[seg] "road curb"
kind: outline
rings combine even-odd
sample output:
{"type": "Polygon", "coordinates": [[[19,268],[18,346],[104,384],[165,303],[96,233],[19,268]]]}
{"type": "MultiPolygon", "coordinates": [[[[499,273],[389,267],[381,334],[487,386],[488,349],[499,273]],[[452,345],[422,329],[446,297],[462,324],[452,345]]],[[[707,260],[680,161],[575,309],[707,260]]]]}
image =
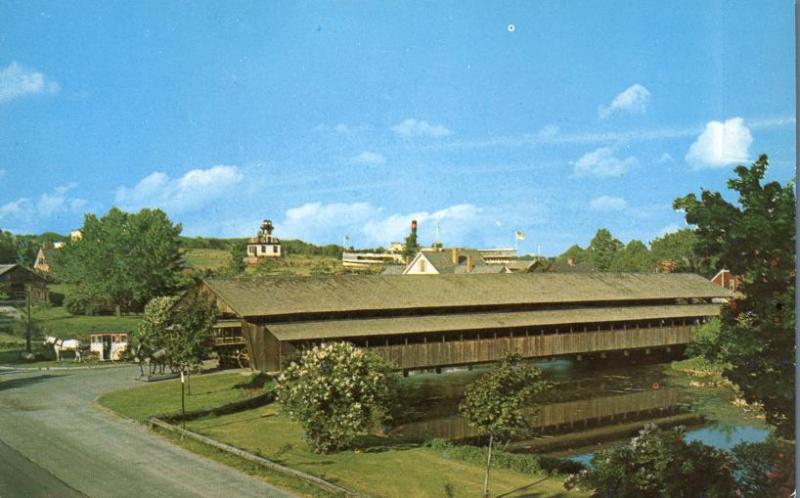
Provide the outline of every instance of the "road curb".
{"type": "Polygon", "coordinates": [[[0,370],[7,371],[15,371],[19,372],[34,371],[69,371],[92,370],[99,370],[121,368],[129,365],[127,364],[122,364],[120,365],[92,366],[60,367],[16,367],[9,365],[0,365],[0,370]]]}
{"type": "Polygon", "coordinates": [[[307,473],[284,466],[236,447],[220,442],[192,431],[175,426],[156,417],[150,417],[148,421],[151,427],[156,427],[179,434],[219,450],[257,464],[268,469],[291,477],[300,479],[321,489],[337,494],[342,494],[348,497],[371,498],[367,495],[358,493],[307,473]]]}

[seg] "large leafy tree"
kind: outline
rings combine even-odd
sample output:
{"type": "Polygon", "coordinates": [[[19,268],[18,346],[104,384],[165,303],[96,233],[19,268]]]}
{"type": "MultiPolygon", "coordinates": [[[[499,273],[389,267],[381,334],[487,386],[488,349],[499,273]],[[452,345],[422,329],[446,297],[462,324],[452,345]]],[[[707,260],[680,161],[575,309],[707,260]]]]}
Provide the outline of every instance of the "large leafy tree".
{"type": "Polygon", "coordinates": [[[694,273],[699,272],[711,277],[710,270],[713,266],[708,257],[705,264],[701,265],[701,258],[696,255],[694,249],[697,237],[693,229],[684,228],[675,232],[668,233],[651,241],[651,252],[659,269],[672,272],[689,272],[694,273]]]}
{"type": "Polygon", "coordinates": [[[617,272],[653,272],[655,269],[655,260],[646,245],[641,241],[634,239],[629,242],[622,250],[615,253],[613,258],[610,263],[609,270],[617,272]]]}
{"type": "Polygon", "coordinates": [[[750,167],[738,166],[735,170],[736,176],[728,181],[728,187],[738,194],[738,202],[733,204],[725,200],[720,193],[703,190],[699,199],[693,194],[677,199],[673,206],[686,212],[686,222],[697,227],[696,252],[706,260],[716,260],[720,268],[726,268],[743,279],[738,292],[731,305],[723,309],[718,342],[719,359],[728,364],[723,374],[740,387],[746,401],[762,403],[769,422],[776,426],[779,434],[791,439],[794,433],[795,277],[795,196],[793,183],[763,182],[768,163],[767,155],[762,155],[750,167]]]}
{"type": "Polygon", "coordinates": [[[161,210],[144,209],[137,213],[128,213],[112,207],[101,219],[92,214],[85,215],[81,239],[68,242],[64,248],[55,253],[54,272],[61,281],[77,285],[77,293],[89,300],[109,302],[118,309],[131,310],[141,309],[153,297],[173,293],[181,283],[181,270],[182,260],[179,237],[181,230],[181,224],[174,225],[161,210]]]}
{"type": "Polygon", "coordinates": [[[624,247],[623,243],[614,237],[608,229],[600,228],[591,241],[587,249],[588,259],[598,271],[608,271],[611,267],[612,262],[616,256],[624,247]]]}
{"type": "Polygon", "coordinates": [[[530,409],[523,415],[523,409],[530,398],[545,391],[548,385],[542,378],[543,372],[531,364],[523,361],[518,355],[509,355],[500,363],[496,365],[486,374],[469,386],[464,399],[458,408],[470,425],[478,429],[481,433],[489,436],[484,484],[484,497],[489,497],[489,472],[491,464],[493,446],[496,439],[505,438],[529,430],[528,417],[532,416],[530,409]]]}
{"type": "Polygon", "coordinates": [[[397,376],[382,358],[359,349],[348,343],[326,343],[304,351],[299,360],[289,365],[279,377],[277,389],[278,399],[291,417],[299,422],[305,431],[304,436],[314,451],[320,453],[328,453],[349,447],[356,436],[366,431],[373,425],[387,420],[390,416],[391,403],[397,387],[397,376]]]}

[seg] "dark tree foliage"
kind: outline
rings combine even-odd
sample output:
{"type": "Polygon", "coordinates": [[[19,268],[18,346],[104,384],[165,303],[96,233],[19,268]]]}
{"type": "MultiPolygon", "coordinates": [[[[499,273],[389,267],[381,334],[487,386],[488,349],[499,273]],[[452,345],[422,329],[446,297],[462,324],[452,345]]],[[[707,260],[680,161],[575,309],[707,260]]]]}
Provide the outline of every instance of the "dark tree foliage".
{"type": "Polygon", "coordinates": [[[645,244],[638,240],[633,239],[623,249],[615,253],[610,263],[609,270],[616,272],[654,272],[656,267],[655,260],[645,244]]]}
{"type": "Polygon", "coordinates": [[[727,453],[697,441],[685,443],[683,429],[661,430],[650,423],[628,445],[596,453],[592,460],[592,468],[568,479],[565,484],[568,488],[576,485],[595,489],[594,497],[637,498],[694,498],[698,497],[715,498],[725,498],[737,496],[732,463],[727,453]]]}
{"type": "Polygon", "coordinates": [[[672,272],[700,273],[710,278],[715,272],[712,265],[708,263],[703,264],[700,257],[695,254],[694,249],[697,237],[693,229],[685,228],[674,232],[668,233],[651,241],[651,253],[659,268],[667,269],[672,272]]]}
{"type": "Polygon", "coordinates": [[[181,226],[172,224],[164,212],[157,210],[144,209],[137,213],[128,213],[113,207],[101,219],[92,214],[86,214],[81,239],[67,242],[66,246],[56,252],[52,266],[58,280],[76,285],[76,295],[91,301],[107,302],[118,310],[140,310],[152,297],[174,293],[181,283],[182,258],[179,239],[181,226]]]}
{"type": "Polygon", "coordinates": [[[735,169],[736,177],[728,180],[728,187],[740,195],[736,206],[724,200],[720,193],[703,190],[699,199],[693,194],[677,199],[673,206],[686,211],[686,222],[697,227],[696,251],[706,262],[717,261],[719,268],[726,268],[743,278],[739,291],[730,306],[723,307],[718,346],[719,358],[729,365],[723,374],[741,388],[745,401],[762,403],[769,422],[776,426],[779,434],[792,439],[794,433],[795,277],[795,197],[793,184],[782,185],[777,182],[762,183],[768,163],[767,155],[763,155],[749,167],[739,166],[735,169]]]}
{"type": "Polygon", "coordinates": [[[611,268],[611,264],[618,252],[622,250],[624,246],[621,241],[613,237],[608,229],[602,228],[597,231],[587,250],[588,260],[594,265],[597,270],[602,271],[607,271],[611,268]]]}
{"type": "Polygon", "coordinates": [[[0,264],[8,264],[17,262],[17,245],[14,236],[9,232],[0,230],[0,264]]]}

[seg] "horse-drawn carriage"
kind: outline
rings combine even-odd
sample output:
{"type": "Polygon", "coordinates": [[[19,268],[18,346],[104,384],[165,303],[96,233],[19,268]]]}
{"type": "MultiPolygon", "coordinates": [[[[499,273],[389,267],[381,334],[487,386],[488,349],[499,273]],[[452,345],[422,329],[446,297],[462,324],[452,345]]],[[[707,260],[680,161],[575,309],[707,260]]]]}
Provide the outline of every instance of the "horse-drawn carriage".
{"type": "Polygon", "coordinates": [[[128,334],[124,332],[103,332],[101,333],[94,333],[90,334],[90,352],[97,355],[100,361],[109,361],[107,360],[118,361],[123,360],[128,349],[128,334]]]}

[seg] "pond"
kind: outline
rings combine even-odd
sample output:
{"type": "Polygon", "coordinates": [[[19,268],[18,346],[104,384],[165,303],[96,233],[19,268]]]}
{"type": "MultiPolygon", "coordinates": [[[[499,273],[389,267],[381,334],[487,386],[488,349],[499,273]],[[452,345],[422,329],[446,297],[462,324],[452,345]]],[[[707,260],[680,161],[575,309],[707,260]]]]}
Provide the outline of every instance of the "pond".
{"type": "MultiPolygon", "coordinates": [[[[626,363],[620,368],[620,362],[576,362],[561,360],[537,363],[553,386],[545,395],[532,402],[538,409],[529,408],[529,421],[537,436],[511,442],[507,450],[565,457],[588,463],[596,450],[626,443],[647,423],[654,423],[660,427],[685,426],[688,440],[697,440],[722,449],[729,449],[740,442],[757,442],[766,439],[769,429],[761,420],[732,405],[733,393],[728,387],[699,387],[686,375],[671,369],[665,358],[654,358],[649,362],[626,363]]],[[[403,419],[389,433],[398,438],[419,441],[441,438],[459,442],[480,442],[480,435],[458,414],[458,405],[467,386],[486,370],[476,369],[437,374],[422,374],[405,379],[403,399],[407,410],[403,419]]]]}

